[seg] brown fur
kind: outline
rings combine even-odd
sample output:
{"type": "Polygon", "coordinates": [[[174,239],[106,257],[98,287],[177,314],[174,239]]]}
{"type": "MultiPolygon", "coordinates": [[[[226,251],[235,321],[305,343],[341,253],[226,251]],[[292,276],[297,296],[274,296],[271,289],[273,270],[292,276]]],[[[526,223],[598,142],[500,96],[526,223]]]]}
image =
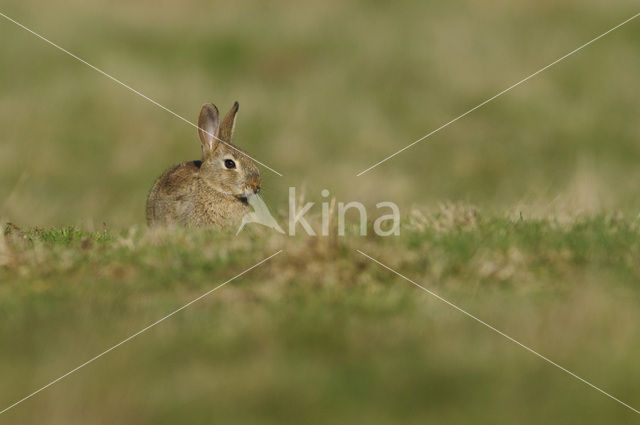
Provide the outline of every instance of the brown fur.
{"type": "Polygon", "coordinates": [[[237,101],[219,126],[217,107],[212,104],[203,104],[198,123],[198,133],[201,141],[203,156],[201,161],[184,162],[168,169],[157,180],[152,188],[147,201],[146,211],[147,223],[151,225],[163,225],[178,224],[201,227],[206,226],[222,227],[240,223],[245,213],[251,212],[245,197],[260,190],[260,179],[259,170],[248,156],[230,143],[238,107],[237,101]],[[230,169],[225,166],[225,160],[233,160],[236,168],[230,169]]]}

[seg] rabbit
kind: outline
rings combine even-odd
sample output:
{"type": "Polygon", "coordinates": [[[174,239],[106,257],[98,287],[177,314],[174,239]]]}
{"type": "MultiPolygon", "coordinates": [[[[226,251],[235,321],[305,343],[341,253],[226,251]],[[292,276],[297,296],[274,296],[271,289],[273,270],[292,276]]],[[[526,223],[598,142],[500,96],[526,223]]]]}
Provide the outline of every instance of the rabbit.
{"type": "Polygon", "coordinates": [[[261,181],[259,170],[248,155],[231,144],[239,103],[235,102],[232,108],[220,124],[217,106],[209,103],[203,105],[198,120],[198,133],[202,149],[202,159],[181,163],[166,170],[157,180],[153,186],[148,197],[146,207],[146,215],[148,226],[180,224],[187,226],[200,227],[208,226],[220,228],[241,223],[243,216],[251,210],[247,200],[249,196],[259,193],[261,181]]]}

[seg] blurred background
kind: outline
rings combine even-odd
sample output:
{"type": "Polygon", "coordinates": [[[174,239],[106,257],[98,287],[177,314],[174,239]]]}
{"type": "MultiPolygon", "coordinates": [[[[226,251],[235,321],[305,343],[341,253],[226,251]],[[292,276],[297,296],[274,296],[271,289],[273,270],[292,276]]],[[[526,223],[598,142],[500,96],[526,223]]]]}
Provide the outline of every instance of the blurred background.
{"type": "MultiPolygon", "coordinates": [[[[492,210],[516,209],[530,215],[567,211],[637,210],[640,143],[638,85],[640,24],[634,21],[360,178],[354,175],[637,12],[636,1],[464,1],[434,2],[330,1],[301,4],[297,2],[127,1],[7,1],[3,2],[2,11],[195,123],[202,102],[212,101],[225,113],[236,99],[241,106],[235,142],[257,158],[284,174],[281,178],[262,167],[265,199],[284,212],[288,186],[306,187],[307,198],[320,198],[319,191],[327,187],[336,198],[374,203],[382,199],[396,201],[402,206],[430,204],[440,200],[464,201],[492,210]]],[[[196,130],[4,19],[0,23],[0,216],[24,225],[107,225],[121,227],[144,222],[144,201],[155,178],[171,164],[200,157],[196,130]]]]}
{"type": "Polygon", "coordinates": [[[0,236],[0,410],[277,250],[284,254],[1,417],[0,423],[102,424],[337,423],[628,423],[634,413],[421,292],[353,251],[360,248],[634,406],[639,406],[640,299],[639,130],[640,17],[361,177],[356,174],[639,12],[637,0],[436,1],[245,1],[3,0],[1,11],[195,123],[202,103],[212,101],[225,114],[236,99],[241,104],[234,142],[285,176],[281,177],[261,167],[265,200],[279,216],[287,216],[287,187],[294,186],[310,200],[321,201],[325,187],[339,200],[365,202],[396,201],[404,215],[415,214],[399,238],[283,238],[269,231],[244,231],[240,236],[196,231],[144,232],[145,200],[154,181],[169,165],[200,158],[197,130],[0,17],[0,222],[13,221],[0,236]],[[578,214],[597,216],[566,222],[527,220],[578,214]],[[25,231],[30,225],[57,229],[25,231]],[[98,231],[91,235],[65,226],[98,231]]]}

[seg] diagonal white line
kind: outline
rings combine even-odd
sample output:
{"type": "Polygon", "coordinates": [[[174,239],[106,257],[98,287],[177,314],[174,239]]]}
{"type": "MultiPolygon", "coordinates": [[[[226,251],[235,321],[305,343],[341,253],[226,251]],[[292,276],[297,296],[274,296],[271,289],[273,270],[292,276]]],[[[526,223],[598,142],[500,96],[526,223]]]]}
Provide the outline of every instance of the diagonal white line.
{"type": "Polygon", "coordinates": [[[640,411],[636,409],[584,379],[567,369],[527,346],[468,312],[459,307],[430,290],[419,284],[388,266],[379,261],[360,250],[356,251],[379,265],[395,274],[455,309],[497,333],[542,359],[603,394],[638,414],[640,414],[640,411]]]}
{"type": "Polygon", "coordinates": [[[97,67],[91,64],[53,42],[1,12],[0,15],[1,16],[44,41],[59,50],[63,52],[96,71],[153,104],[195,128],[198,129],[229,147],[230,148],[251,159],[255,162],[263,166],[277,175],[282,176],[282,174],[244,152],[224,141],[185,118],[135,89],[97,67]]]}
{"type": "Polygon", "coordinates": [[[30,394],[12,404],[1,411],[0,410],[0,415],[6,412],[14,407],[30,398],[91,363],[110,352],[129,341],[146,331],[181,311],[232,281],[238,278],[274,257],[282,252],[280,249],[279,251],[264,259],[219,285],[208,291],[172,312],[135,333],[85,362],[73,369],[30,394]]]}
{"type": "Polygon", "coordinates": [[[358,177],[362,175],[399,154],[436,133],[483,106],[544,71],[591,44],[610,33],[636,18],[640,16],[640,12],[631,17],[619,24],[584,44],[568,53],[509,87],[448,122],[406,146],[366,169],[357,174],[358,177]]]}

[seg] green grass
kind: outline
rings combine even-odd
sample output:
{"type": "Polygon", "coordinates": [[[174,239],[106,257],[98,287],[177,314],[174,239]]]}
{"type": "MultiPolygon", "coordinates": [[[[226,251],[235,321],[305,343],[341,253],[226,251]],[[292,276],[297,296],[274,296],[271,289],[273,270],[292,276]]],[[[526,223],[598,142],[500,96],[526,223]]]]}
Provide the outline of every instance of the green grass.
{"type": "Polygon", "coordinates": [[[328,0],[323,2],[183,0],[154,2],[55,0],[5,0],[0,10],[194,122],[203,103],[213,101],[224,114],[236,99],[241,103],[235,142],[253,156],[284,174],[281,178],[261,168],[265,201],[282,222],[287,213],[288,186],[295,186],[318,211],[324,187],[339,201],[362,201],[373,212],[378,201],[396,201],[404,218],[401,237],[288,238],[254,228],[239,235],[185,229],[152,231],[144,226],[144,202],[154,180],[170,165],[199,157],[196,130],[5,20],[0,18],[0,222],[4,223],[0,238],[0,409],[282,248],[280,255],[0,417],[0,424],[340,423],[631,423],[638,416],[356,253],[358,248],[509,334],[637,408],[640,404],[640,295],[638,163],[640,152],[638,85],[640,20],[633,21],[363,176],[354,175],[638,12],[637,0],[490,1],[396,1],[328,0]]]}
{"type": "Polygon", "coordinates": [[[74,228],[22,229],[7,225],[0,248],[0,341],[0,376],[12,385],[0,385],[0,398],[6,406],[282,248],[283,253],[0,417],[0,423],[40,423],[44,411],[52,423],[317,423],[422,423],[426,422],[473,423],[631,422],[637,415],[356,253],[358,248],[634,406],[640,398],[639,345],[640,222],[623,217],[576,218],[565,222],[486,216],[462,204],[430,212],[413,211],[400,237],[290,238],[254,229],[239,236],[198,230],[145,230],[85,232],[74,228]]]}

